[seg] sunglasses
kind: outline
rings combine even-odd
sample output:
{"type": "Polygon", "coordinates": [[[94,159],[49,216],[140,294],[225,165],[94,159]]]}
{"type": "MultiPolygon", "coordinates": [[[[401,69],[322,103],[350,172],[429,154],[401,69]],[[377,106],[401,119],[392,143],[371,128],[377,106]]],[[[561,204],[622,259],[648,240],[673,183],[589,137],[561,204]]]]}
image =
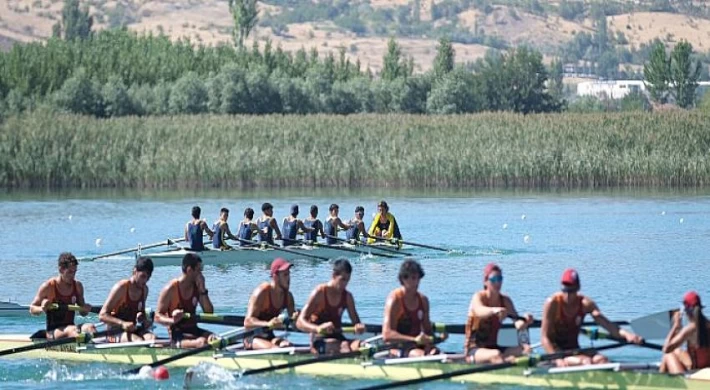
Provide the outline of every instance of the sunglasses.
{"type": "Polygon", "coordinates": [[[488,278],[488,281],[492,283],[502,283],[503,279],[503,276],[501,275],[497,275],[488,278]]]}

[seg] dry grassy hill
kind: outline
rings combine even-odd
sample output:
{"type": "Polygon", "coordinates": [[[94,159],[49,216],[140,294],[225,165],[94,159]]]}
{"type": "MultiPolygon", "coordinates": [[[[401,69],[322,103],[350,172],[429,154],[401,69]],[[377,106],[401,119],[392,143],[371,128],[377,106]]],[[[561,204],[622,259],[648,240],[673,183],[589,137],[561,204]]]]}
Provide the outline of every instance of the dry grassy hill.
{"type": "MultiPolygon", "coordinates": [[[[88,0],[97,28],[106,28],[117,23],[124,24],[130,29],[141,32],[164,33],[176,39],[186,37],[195,42],[211,45],[221,42],[231,42],[231,19],[226,0],[156,0],[152,1],[142,0],[88,0]]],[[[483,31],[488,35],[497,35],[511,44],[529,44],[547,53],[554,53],[555,49],[571,39],[580,31],[594,32],[591,20],[575,22],[565,20],[558,16],[538,16],[510,6],[494,5],[488,14],[476,9],[465,10],[457,15],[457,24],[471,30],[483,31]]],[[[357,36],[329,22],[288,24],[286,33],[274,34],[271,28],[257,27],[252,38],[261,41],[268,39],[288,50],[316,47],[320,53],[334,52],[343,46],[351,59],[359,58],[363,65],[379,70],[388,37],[357,36]]],[[[662,12],[643,12],[608,17],[609,30],[623,32],[631,45],[637,46],[658,37],[671,44],[685,38],[701,51],[707,51],[710,40],[710,21],[662,12]]],[[[7,49],[13,42],[26,42],[44,39],[51,35],[52,26],[61,16],[62,0],[0,0],[0,48],[7,49]]],[[[414,57],[420,71],[428,70],[435,55],[437,41],[432,38],[398,38],[405,53],[414,57]]],[[[457,44],[455,46],[458,62],[472,61],[483,56],[488,47],[476,44],[457,44]]],[[[408,0],[370,0],[369,4],[374,8],[393,8],[408,4],[408,0]]],[[[421,0],[421,20],[431,18],[432,0],[421,0]]],[[[261,13],[278,14],[281,8],[259,2],[261,13]]],[[[352,3],[362,3],[368,0],[357,0],[352,3]]],[[[447,23],[438,19],[435,23],[447,23]]]]}

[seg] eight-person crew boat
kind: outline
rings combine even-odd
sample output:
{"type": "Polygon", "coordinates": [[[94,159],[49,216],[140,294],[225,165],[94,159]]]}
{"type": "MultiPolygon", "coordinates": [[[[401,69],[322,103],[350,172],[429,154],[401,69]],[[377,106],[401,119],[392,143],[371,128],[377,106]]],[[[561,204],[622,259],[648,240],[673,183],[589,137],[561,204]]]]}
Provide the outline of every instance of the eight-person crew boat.
{"type": "Polygon", "coordinates": [[[694,291],[689,291],[684,295],[683,304],[683,311],[687,317],[689,323],[683,327],[681,311],[674,313],[672,327],[665,341],[663,350],[664,354],[660,368],[661,372],[673,374],[683,374],[689,371],[701,369],[710,367],[710,324],[703,313],[700,296],[694,291]],[[684,342],[687,347],[685,351],[679,349],[684,342]]]}
{"type": "MultiPolygon", "coordinates": [[[[543,309],[541,329],[541,342],[544,349],[547,353],[580,349],[578,339],[584,318],[589,313],[597,324],[606,329],[613,338],[625,340],[629,343],[641,344],[644,340],[639,336],[625,329],[621,329],[615,324],[607,319],[592,299],[579,293],[581,286],[579,275],[576,270],[570,268],[564,271],[561,279],[562,291],[554,294],[546,300],[543,309]]],[[[579,354],[555,360],[555,364],[560,367],[608,363],[607,357],[599,353],[591,353],[587,354],[579,354]]]]}
{"type": "Polygon", "coordinates": [[[147,340],[155,340],[155,335],[150,332],[151,319],[149,313],[145,313],[147,296],[149,291],[147,284],[153,272],[154,267],[151,259],[146,257],[138,257],[131,277],[117,282],[111,290],[99,314],[99,319],[111,328],[121,328],[124,332],[117,336],[109,337],[109,341],[118,342],[125,342],[147,340]]]}
{"type": "Polygon", "coordinates": [[[355,334],[361,334],[365,331],[365,327],[361,322],[355,306],[353,295],[346,289],[352,275],[352,266],[347,259],[338,259],[333,264],[331,280],[316,287],[303,307],[296,324],[298,329],[311,334],[311,348],[313,353],[324,354],[346,353],[360,348],[360,339],[350,340],[343,335],[342,328],[342,314],[347,311],[351,321],[354,325],[355,334]]]}
{"type": "Polygon", "coordinates": [[[485,266],[483,280],[484,288],[473,295],[469,308],[469,312],[466,324],[466,332],[464,346],[464,351],[469,362],[478,364],[489,363],[501,363],[505,361],[513,361],[517,357],[531,352],[530,346],[526,344],[515,346],[499,346],[498,341],[498,333],[504,318],[509,317],[515,319],[515,326],[519,331],[526,329],[533,321],[532,314],[527,314],[523,317],[519,317],[512,300],[509,296],[501,293],[501,289],[503,281],[503,274],[501,268],[496,263],[491,263],[485,266]]]}
{"type": "Polygon", "coordinates": [[[208,294],[202,270],[202,260],[197,254],[187,253],[182,259],[182,275],[166,284],[159,296],[154,321],[167,327],[171,341],[176,346],[182,348],[200,348],[215,337],[213,333],[197,326],[196,310],[199,304],[205,313],[213,313],[213,306],[208,294]],[[187,313],[190,318],[185,318],[187,313]]]}
{"type": "Polygon", "coordinates": [[[29,308],[30,313],[34,315],[45,313],[46,317],[46,339],[58,339],[68,337],[75,337],[80,333],[93,333],[97,331],[93,324],[88,323],[77,326],[75,322],[75,312],[62,307],[57,310],[53,310],[52,305],[57,304],[64,306],[69,305],[78,305],[81,309],[78,314],[85,316],[91,311],[91,305],[87,304],[84,298],[84,288],[82,283],[75,278],[78,267],[78,261],[74,255],[68,252],[59,254],[58,263],[58,275],[49,279],[40,286],[29,308]]]}
{"type": "Polygon", "coordinates": [[[266,349],[278,347],[287,347],[292,344],[286,339],[275,335],[273,329],[283,328],[284,322],[279,315],[286,309],[289,318],[294,318],[295,304],[293,296],[290,291],[290,269],[294,265],[281,258],[277,258],[272,263],[270,269],[271,281],[262,283],[252,292],[243,325],[248,329],[267,327],[271,330],[245,339],[244,344],[247,349],[266,349]]]}

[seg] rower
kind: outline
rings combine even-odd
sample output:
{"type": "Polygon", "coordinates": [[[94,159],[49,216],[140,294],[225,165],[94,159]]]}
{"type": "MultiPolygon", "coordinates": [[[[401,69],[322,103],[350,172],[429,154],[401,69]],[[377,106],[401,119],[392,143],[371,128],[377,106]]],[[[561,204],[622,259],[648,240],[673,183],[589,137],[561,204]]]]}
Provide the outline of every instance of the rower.
{"type": "Polygon", "coordinates": [[[220,216],[218,220],[213,224],[213,229],[214,233],[212,238],[213,248],[219,250],[228,250],[232,249],[231,246],[227,245],[225,241],[227,239],[231,239],[237,241],[239,239],[232,234],[228,224],[229,213],[229,209],[225,208],[221,208],[220,212],[220,216]]]}
{"type": "Polygon", "coordinates": [[[297,217],[299,213],[299,206],[295,204],[291,206],[291,207],[289,216],[284,218],[282,226],[282,230],[283,238],[282,242],[283,246],[288,246],[298,244],[297,235],[300,228],[304,233],[309,233],[316,229],[305,226],[302,220],[298,219],[297,217]]]}
{"type": "Polygon", "coordinates": [[[382,330],[383,342],[388,343],[402,341],[416,343],[416,346],[403,348],[393,351],[399,357],[420,357],[426,355],[439,354],[439,349],[433,346],[434,339],[432,326],[429,315],[429,301],[427,297],[418,291],[420,281],[424,276],[424,271],[419,263],[411,259],[406,259],[401,265],[398,276],[401,287],[394,290],[389,294],[385,304],[382,330]]]}
{"type": "Polygon", "coordinates": [[[687,317],[688,323],[684,328],[682,324],[682,315],[680,311],[674,313],[672,326],[664,344],[663,350],[664,354],[660,368],[660,372],[672,374],[685,374],[686,372],[710,367],[710,324],[703,313],[700,297],[695,291],[690,291],[685,294],[683,301],[683,311],[687,317]],[[679,348],[685,341],[687,348],[684,352],[679,348]]]}
{"type": "Polygon", "coordinates": [[[204,251],[205,249],[203,241],[205,231],[211,239],[213,237],[213,233],[207,225],[206,221],[200,219],[201,213],[201,208],[195,205],[192,209],[192,220],[186,224],[185,229],[184,238],[190,245],[190,251],[204,251]]]}
{"type": "Polygon", "coordinates": [[[325,233],[323,229],[323,223],[317,218],[318,214],[318,208],[315,204],[310,207],[310,216],[306,218],[303,222],[305,226],[314,229],[310,232],[304,233],[304,240],[315,243],[318,239],[318,235],[325,239],[326,237],[325,233]]]}
{"type": "Polygon", "coordinates": [[[148,294],[148,288],[147,283],[151,277],[154,267],[152,260],[146,257],[138,257],[131,277],[120,281],[114,285],[99,314],[100,320],[108,325],[110,329],[122,328],[123,332],[120,336],[108,338],[112,342],[125,342],[147,340],[155,340],[155,335],[149,331],[151,323],[150,319],[145,312],[146,308],[145,304],[148,294]],[[141,328],[137,328],[138,324],[142,324],[141,328]]]}
{"type": "Polygon", "coordinates": [[[352,294],[346,289],[352,273],[352,267],[349,261],[345,259],[338,259],[333,263],[332,277],[330,281],[320,285],[312,292],[299,317],[296,325],[300,331],[311,333],[311,348],[313,353],[324,354],[344,353],[356,350],[360,347],[360,340],[350,340],[342,335],[342,314],[346,309],[357,334],[361,334],[365,331],[365,327],[360,321],[352,294]]]}
{"type": "Polygon", "coordinates": [[[283,328],[283,321],[279,316],[286,309],[289,318],[293,318],[295,310],[294,298],[290,291],[290,269],[293,265],[281,258],[276,258],[271,265],[271,281],[262,283],[251,294],[244,322],[245,328],[250,329],[265,327],[271,328],[268,332],[244,339],[245,348],[250,349],[265,349],[291,346],[290,342],[282,337],[276,337],[271,329],[278,329],[283,328]]]}
{"type": "MultiPolygon", "coordinates": [[[[641,337],[629,331],[620,328],[606,318],[591,298],[578,294],[581,286],[578,273],[573,269],[566,269],[561,277],[562,291],[554,294],[544,303],[541,330],[541,343],[547,353],[573,350],[579,348],[578,338],[584,318],[587,314],[591,315],[597,324],[607,330],[612,337],[625,340],[630,343],[640,344],[644,341],[641,337]]],[[[558,367],[607,363],[608,359],[604,355],[592,353],[588,355],[581,354],[555,360],[558,367]]]]}
{"type": "Polygon", "coordinates": [[[329,245],[337,244],[338,240],[333,237],[338,237],[338,229],[340,228],[346,230],[350,228],[350,226],[344,223],[338,216],[339,212],[339,205],[335,204],[331,204],[329,208],[329,215],[324,224],[324,232],[326,235],[326,243],[329,245]]]}
{"type": "Polygon", "coordinates": [[[364,241],[365,239],[370,238],[363,221],[364,213],[364,207],[358,205],[355,209],[355,213],[353,218],[348,222],[349,228],[346,232],[346,239],[353,243],[358,243],[362,240],[364,241]]]}
{"type": "MultiPolygon", "coordinates": [[[[384,200],[378,203],[378,212],[372,222],[368,231],[369,235],[386,239],[392,239],[401,240],[402,236],[400,232],[399,227],[395,218],[389,211],[389,206],[384,200]]],[[[368,239],[368,243],[373,243],[377,241],[373,238],[368,239]]]]}
{"type": "Polygon", "coordinates": [[[52,310],[52,304],[69,305],[78,305],[81,309],[78,314],[85,316],[91,311],[91,306],[85,302],[83,284],[75,278],[78,266],[78,262],[75,256],[67,251],[59,255],[58,262],[59,275],[51,278],[41,285],[30,306],[29,310],[32,315],[38,315],[46,312],[46,339],[58,339],[68,337],[76,337],[80,333],[95,333],[97,328],[92,324],[75,325],[75,313],[64,308],[57,310],[52,310]]]}
{"type": "MultiPolygon", "coordinates": [[[[465,330],[465,342],[464,347],[468,362],[478,364],[512,362],[519,356],[530,353],[530,347],[526,344],[519,346],[498,346],[498,332],[505,317],[519,318],[510,296],[501,293],[503,278],[502,270],[497,264],[491,263],[485,267],[483,280],[484,284],[483,290],[475,293],[470,303],[468,317],[465,330]]],[[[527,313],[524,318],[515,320],[515,327],[519,330],[524,330],[533,322],[533,316],[527,313]]]]}
{"type": "Polygon", "coordinates": [[[162,290],[159,296],[154,321],[167,327],[172,344],[180,348],[197,348],[205,345],[214,338],[214,333],[197,327],[196,310],[199,303],[204,313],[213,313],[213,307],[205,283],[205,279],[202,273],[202,260],[197,254],[187,253],[182,260],[182,275],[168,283],[162,290]],[[189,314],[191,318],[184,318],[185,314],[189,314]]]}
{"type": "Polygon", "coordinates": [[[244,219],[240,223],[238,228],[239,246],[251,246],[248,241],[252,240],[254,232],[259,230],[257,224],[253,222],[254,212],[253,208],[247,207],[244,212],[244,219]]]}
{"type": "Polygon", "coordinates": [[[256,221],[259,231],[259,241],[272,245],[274,245],[274,231],[276,234],[275,240],[281,240],[282,238],[281,232],[275,218],[273,218],[273,207],[269,202],[262,204],[262,209],[263,215],[256,221]]]}

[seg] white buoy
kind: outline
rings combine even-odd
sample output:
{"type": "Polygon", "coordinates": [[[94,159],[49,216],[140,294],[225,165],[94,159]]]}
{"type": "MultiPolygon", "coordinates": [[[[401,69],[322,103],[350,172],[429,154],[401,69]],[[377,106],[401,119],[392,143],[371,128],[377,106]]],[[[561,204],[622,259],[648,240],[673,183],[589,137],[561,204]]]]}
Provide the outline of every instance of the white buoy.
{"type": "Polygon", "coordinates": [[[684,223],[684,218],[680,218],[679,223],[682,224],[684,223]]]}
{"type": "Polygon", "coordinates": [[[525,244],[529,244],[531,241],[531,237],[529,235],[525,235],[523,238],[523,240],[525,244]]]}
{"type": "Polygon", "coordinates": [[[69,215],[68,218],[69,221],[71,221],[73,217],[72,215],[69,215]]]}
{"type": "Polygon", "coordinates": [[[666,213],[667,212],[663,211],[661,213],[662,216],[666,215],[666,213]]]}
{"type": "Polygon", "coordinates": [[[101,238],[97,238],[95,241],[95,245],[98,247],[100,247],[102,243],[102,239],[101,238]]]}
{"type": "Polygon", "coordinates": [[[502,229],[507,229],[508,225],[509,224],[505,223],[502,225],[502,229]]]}
{"type": "Polygon", "coordinates": [[[136,229],[134,228],[136,227],[132,227],[128,230],[132,233],[134,233],[136,229]]]}
{"type": "Polygon", "coordinates": [[[521,215],[521,220],[525,220],[526,219],[526,215],[524,214],[521,215]]]}
{"type": "Polygon", "coordinates": [[[152,378],[153,374],[153,370],[149,365],[145,365],[144,367],[143,365],[139,371],[138,376],[142,378],[152,378]]]}

